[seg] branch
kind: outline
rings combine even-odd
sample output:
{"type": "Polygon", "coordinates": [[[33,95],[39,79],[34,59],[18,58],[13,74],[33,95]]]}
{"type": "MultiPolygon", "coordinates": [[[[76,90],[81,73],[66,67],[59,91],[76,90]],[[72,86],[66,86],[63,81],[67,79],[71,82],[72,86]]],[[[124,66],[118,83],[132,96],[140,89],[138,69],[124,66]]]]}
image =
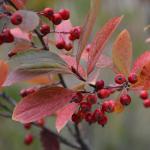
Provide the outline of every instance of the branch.
{"type": "Polygon", "coordinates": [[[62,75],[60,74],[58,74],[58,76],[60,80],[60,82],[64,88],[67,88],[67,86],[64,80],[62,75]]]}

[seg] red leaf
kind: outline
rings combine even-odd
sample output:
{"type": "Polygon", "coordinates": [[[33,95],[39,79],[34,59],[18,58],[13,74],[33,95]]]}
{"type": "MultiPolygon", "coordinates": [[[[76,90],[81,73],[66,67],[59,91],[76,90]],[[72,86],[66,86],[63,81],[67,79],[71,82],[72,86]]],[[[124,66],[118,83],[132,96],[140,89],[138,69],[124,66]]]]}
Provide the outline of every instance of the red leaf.
{"type": "Polygon", "coordinates": [[[81,39],[80,37],[79,45],[79,49],[77,53],[77,59],[76,57],[77,63],[77,65],[79,65],[80,59],[84,50],[86,46],[90,35],[94,26],[96,19],[100,6],[100,0],[91,0],[90,7],[90,11],[86,20],[82,28],[81,39]]]}
{"type": "Polygon", "coordinates": [[[150,60],[150,51],[147,51],[145,52],[139,57],[137,59],[134,63],[132,70],[132,72],[137,73],[139,73],[143,66],[149,62],[150,60]]]}
{"type": "MultiPolygon", "coordinates": [[[[70,21],[71,20],[65,20],[67,21],[63,21],[60,25],[57,25],[55,30],[57,31],[55,32],[70,32],[71,28],[72,30],[72,25],[70,21]]],[[[69,39],[69,34],[65,34],[57,33],[55,34],[56,38],[56,41],[61,41],[62,39],[67,43],[71,43],[71,41],[69,39]]]]}
{"type": "Polygon", "coordinates": [[[121,21],[123,17],[117,17],[115,18],[114,18],[107,22],[103,28],[97,33],[92,43],[91,44],[91,49],[89,55],[88,65],[88,69],[87,71],[89,75],[93,70],[96,63],[99,58],[106,43],[110,37],[117,27],[121,21]]]}
{"type": "Polygon", "coordinates": [[[78,104],[75,103],[71,103],[67,105],[61,109],[57,112],[56,124],[56,128],[59,133],[63,127],[64,129],[64,127],[71,118],[71,117],[76,110],[76,109],[78,105],[78,104]]]}
{"type": "Polygon", "coordinates": [[[74,95],[74,92],[71,90],[60,87],[45,87],[38,90],[38,91],[32,94],[27,96],[20,101],[15,108],[13,114],[13,120],[19,121],[23,123],[26,123],[33,122],[40,119],[53,114],[57,111],[63,107],[71,100],[74,95]]]}
{"type": "Polygon", "coordinates": [[[128,75],[129,75],[132,59],[132,44],[130,35],[128,31],[127,30],[123,30],[119,35],[116,40],[113,46],[112,56],[113,58],[113,62],[115,67],[119,72],[120,73],[121,73],[127,76],[128,75]]]}
{"type": "Polygon", "coordinates": [[[58,137],[55,135],[50,131],[44,128],[44,130],[43,128],[40,134],[40,137],[44,150],[60,150],[60,145],[58,137]]]}

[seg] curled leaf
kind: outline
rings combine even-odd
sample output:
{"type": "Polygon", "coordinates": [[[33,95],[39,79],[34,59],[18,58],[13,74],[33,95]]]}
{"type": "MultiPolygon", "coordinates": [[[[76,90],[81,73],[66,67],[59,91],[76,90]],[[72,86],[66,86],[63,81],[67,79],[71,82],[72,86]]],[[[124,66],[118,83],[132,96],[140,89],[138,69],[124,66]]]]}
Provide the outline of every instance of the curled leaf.
{"type": "Polygon", "coordinates": [[[129,74],[132,60],[132,44],[130,35],[128,31],[127,30],[123,30],[119,35],[116,40],[113,46],[112,54],[113,62],[113,63],[115,67],[119,72],[120,73],[121,73],[127,76],[129,74]]]}
{"type": "Polygon", "coordinates": [[[46,88],[41,88],[34,93],[23,98],[17,105],[14,110],[12,118],[17,121],[21,122],[22,123],[27,123],[36,121],[47,116],[49,116],[53,114],[63,107],[71,100],[74,95],[74,92],[71,90],[60,87],[44,87],[46,88]]]}

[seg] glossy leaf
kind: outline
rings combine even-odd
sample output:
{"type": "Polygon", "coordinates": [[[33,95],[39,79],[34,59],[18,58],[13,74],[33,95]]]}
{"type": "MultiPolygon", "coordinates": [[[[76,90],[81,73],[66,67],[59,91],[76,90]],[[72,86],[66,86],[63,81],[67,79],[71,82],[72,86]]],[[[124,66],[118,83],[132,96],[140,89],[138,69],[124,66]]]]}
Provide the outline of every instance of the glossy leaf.
{"type": "Polygon", "coordinates": [[[88,16],[82,28],[82,30],[81,37],[79,43],[79,49],[77,53],[77,66],[79,63],[80,59],[85,47],[86,47],[88,40],[94,26],[96,19],[98,13],[100,8],[100,0],[91,0],[91,2],[90,11],[88,16]]]}
{"type": "Polygon", "coordinates": [[[5,61],[1,60],[0,61],[0,87],[1,87],[5,80],[6,80],[8,72],[8,66],[5,61]]]}
{"type": "Polygon", "coordinates": [[[76,110],[78,105],[77,103],[71,103],[67,105],[61,109],[57,112],[56,123],[56,128],[58,132],[60,132],[71,118],[73,114],[76,110]]]}
{"type": "Polygon", "coordinates": [[[99,33],[98,31],[92,43],[91,44],[91,49],[89,53],[88,68],[87,72],[88,72],[89,75],[93,70],[97,61],[99,58],[101,54],[106,43],[112,34],[114,32],[121,21],[122,19],[122,17],[117,17],[115,18],[114,18],[107,22],[102,29],[100,29],[99,33]]]}
{"type": "Polygon", "coordinates": [[[43,128],[40,134],[40,138],[42,145],[44,149],[45,150],[60,150],[60,145],[58,137],[55,135],[49,130],[44,128],[44,130],[43,128]]]}
{"type": "Polygon", "coordinates": [[[123,30],[119,35],[116,40],[113,46],[112,54],[113,62],[114,65],[119,72],[120,73],[121,73],[127,76],[130,72],[131,65],[132,59],[132,44],[130,35],[128,31],[127,30],[123,30]]]}
{"type": "Polygon", "coordinates": [[[74,95],[74,92],[71,90],[60,87],[43,87],[45,88],[41,88],[36,92],[23,98],[17,105],[14,110],[12,119],[20,122],[25,123],[33,122],[40,119],[53,114],[57,111],[63,107],[71,100],[74,95]]]}

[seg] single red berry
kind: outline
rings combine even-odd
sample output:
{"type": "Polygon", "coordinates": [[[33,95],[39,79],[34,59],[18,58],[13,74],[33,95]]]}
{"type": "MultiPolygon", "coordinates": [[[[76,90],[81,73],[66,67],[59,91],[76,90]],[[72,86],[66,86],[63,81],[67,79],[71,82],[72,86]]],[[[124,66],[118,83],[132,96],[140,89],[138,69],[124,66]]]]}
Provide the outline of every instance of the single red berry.
{"type": "Polygon", "coordinates": [[[50,33],[50,26],[46,24],[44,24],[40,27],[40,31],[44,36],[50,33]]]}
{"type": "Polygon", "coordinates": [[[138,78],[136,74],[135,73],[131,73],[128,78],[128,80],[131,84],[135,84],[138,80],[138,78]]]}
{"type": "Polygon", "coordinates": [[[8,53],[8,57],[10,57],[10,58],[16,55],[18,53],[11,51],[9,52],[8,53]]]}
{"type": "Polygon", "coordinates": [[[72,35],[70,33],[69,38],[70,39],[68,40],[73,41],[77,39],[72,35]]]}
{"type": "Polygon", "coordinates": [[[103,80],[100,80],[96,82],[96,89],[99,90],[104,88],[104,84],[105,84],[103,80]]]}
{"type": "Polygon", "coordinates": [[[140,98],[144,100],[148,98],[148,92],[146,90],[142,90],[140,93],[140,98]]]}
{"type": "Polygon", "coordinates": [[[52,8],[45,8],[43,11],[43,15],[48,18],[51,19],[52,15],[53,17],[54,11],[52,8]]]}
{"type": "Polygon", "coordinates": [[[101,108],[103,112],[107,112],[110,113],[114,112],[115,106],[115,102],[112,100],[107,101],[103,102],[101,107],[103,108],[101,108]]]}
{"type": "Polygon", "coordinates": [[[29,129],[31,128],[32,124],[30,123],[26,123],[25,125],[24,123],[24,128],[28,130],[29,129]]]}
{"type": "Polygon", "coordinates": [[[81,110],[84,112],[86,112],[90,111],[92,106],[91,105],[89,102],[81,102],[80,105],[81,110]]]}
{"type": "Polygon", "coordinates": [[[11,33],[9,29],[5,29],[2,33],[1,35],[2,35],[3,42],[7,43],[11,43],[14,42],[14,37],[11,33]]]}
{"type": "Polygon", "coordinates": [[[64,48],[66,51],[70,51],[73,47],[72,43],[66,43],[64,48]]]}
{"type": "Polygon", "coordinates": [[[20,92],[20,94],[22,97],[26,97],[28,95],[26,89],[22,89],[20,92]]]}
{"type": "Polygon", "coordinates": [[[103,99],[109,97],[110,93],[111,92],[107,89],[102,89],[98,91],[97,94],[99,98],[103,99]]]}
{"type": "Polygon", "coordinates": [[[20,25],[22,23],[23,19],[21,15],[17,13],[14,13],[11,17],[10,19],[12,24],[15,25],[20,25]]]}
{"type": "Polygon", "coordinates": [[[97,100],[97,96],[95,94],[91,94],[87,96],[87,102],[91,103],[92,104],[96,104],[97,100]]]}
{"type": "Polygon", "coordinates": [[[85,49],[87,51],[85,52],[90,52],[91,48],[91,44],[88,44],[85,49]]]}
{"type": "Polygon", "coordinates": [[[68,20],[70,17],[70,11],[67,9],[61,9],[59,12],[59,13],[61,16],[63,20],[68,20]]]}
{"type": "Polygon", "coordinates": [[[76,94],[72,99],[72,101],[76,103],[80,103],[83,99],[83,96],[81,92],[77,92],[76,94]]]}
{"type": "Polygon", "coordinates": [[[105,114],[98,122],[98,124],[102,126],[103,128],[105,126],[108,121],[108,118],[105,114]]]}
{"type": "Polygon", "coordinates": [[[52,17],[52,20],[53,24],[58,25],[62,22],[62,18],[60,14],[59,13],[55,13],[52,17]]]}
{"type": "Polygon", "coordinates": [[[145,108],[149,108],[150,106],[150,99],[147,99],[143,101],[143,104],[145,108]]]}
{"type": "Polygon", "coordinates": [[[115,82],[118,84],[122,84],[127,81],[126,80],[126,79],[124,75],[122,74],[117,74],[115,77],[115,82]]]}
{"type": "Polygon", "coordinates": [[[45,121],[43,117],[42,119],[41,119],[35,122],[40,126],[43,127],[45,125],[45,121]]]}
{"type": "Polygon", "coordinates": [[[83,119],[81,119],[79,114],[77,113],[78,114],[74,113],[72,116],[72,120],[74,123],[78,123],[83,119]]]}
{"type": "Polygon", "coordinates": [[[27,134],[24,139],[24,143],[27,145],[28,145],[32,144],[33,140],[33,135],[31,134],[27,134]]]}
{"type": "Polygon", "coordinates": [[[64,49],[66,44],[64,40],[59,40],[58,42],[57,40],[56,47],[59,49],[64,49]]]}
{"type": "Polygon", "coordinates": [[[92,117],[94,122],[96,122],[102,119],[104,115],[104,112],[99,109],[96,109],[93,113],[92,117]]]}
{"type": "Polygon", "coordinates": [[[89,124],[93,123],[93,120],[92,113],[90,112],[85,115],[85,119],[89,124]]]}
{"type": "Polygon", "coordinates": [[[81,30],[82,29],[78,26],[74,27],[73,27],[70,32],[70,40],[71,40],[74,39],[72,40],[79,39],[80,38],[81,30]]]}
{"type": "Polygon", "coordinates": [[[120,98],[120,102],[121,104],[126,106],[130,104],[131,102],[131,97],[128,95],[122,95],[120,98]]]}

